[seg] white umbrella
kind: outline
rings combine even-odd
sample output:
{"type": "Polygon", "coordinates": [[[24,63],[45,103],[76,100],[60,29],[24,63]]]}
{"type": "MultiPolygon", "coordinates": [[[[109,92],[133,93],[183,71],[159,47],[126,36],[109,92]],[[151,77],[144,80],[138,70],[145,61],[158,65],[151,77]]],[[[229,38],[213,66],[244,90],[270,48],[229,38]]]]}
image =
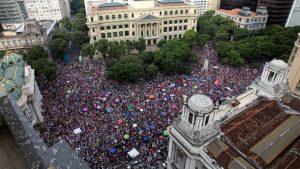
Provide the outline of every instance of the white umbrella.
{"type": "Polygon", "coordinates": [[[137,124],[133,124],[133,127],[136,128],[137,126],[137,124]]]}

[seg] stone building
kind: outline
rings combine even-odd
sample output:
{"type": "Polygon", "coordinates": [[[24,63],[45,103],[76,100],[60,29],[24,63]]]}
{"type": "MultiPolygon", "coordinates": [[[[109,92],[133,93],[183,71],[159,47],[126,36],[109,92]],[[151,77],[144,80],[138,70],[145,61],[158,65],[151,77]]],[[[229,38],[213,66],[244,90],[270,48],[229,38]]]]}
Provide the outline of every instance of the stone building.
{"type": "Polygon", "coordinates": [[[265,28],[267,21],[268,17],[268,13],[266,7],[262,6],[261,6],[255,11],[257,12],[251,12],[249,7],[243,7],[242,9],[238,9],[226,10],[222,9],[216,10],[216,13],[214,14],[218,15],[228,18],[234,21],[238,28],[245,28],[249,30],[253,30],[258,29],[265,28]]]}
{"type": "Polygon", "coordinates": [[[21,23],[11,23],[1,24],[0,22],[0,50],[14,50],[30,48],[36,46],[42,46],[46,48],[49,40],[49,36],[53,30],[56,23],[55,21],[47,21],[37,22],[36,20],[28,19],[25,22],[21,23]]]}
{"type": "MultiPolygon", "coordinates": [[[[288,91],[287,76],[290,69],[287,63],[275,59],[265,65],[262,75],[254,81],[247,91],[236,97],[227,97],[225,101],[215,105],[209,97],[202,95],[193,95],[189,99],[185,96],[183,100],[183,106],[181,115],[174,121],[169,130],[170,141],[169,144],[167,169],[243,169],[266,168],[279,168],[292,169],[299,168],[300,160],[299,156],[300,150],[300,98],[295,96],[288,91]]],[[[290,81],[296,80],[299,83],[299,76],[294,76],[294,74],[290,74],[290,81]]],[[[291,58],[296,57],[290,61],[297,65],[298,61],[297,56],[292,54],[291,58]]],[[[293,71],[298,71],[296,67],[293,71]]]]}
{"type": "Polygon", "coordinates": [[[285,26],[286,27],[300,26],[300,0],[294,0],[293,4],[291,9],[287,20],[285,26]]]}
{"type": "Polygon", "coordinates": [[[13,53],[8,53],[0,60],[0,97],[4,97],[10,94],[16,102],[19,107],[30,121],[32,125],[38,124],[43,122],[43,117],[41,113],[42,111],[41,104],[42,96],[35,80],[34,69],[31,68],[31,66],[26,64],[21,56],[17,54],[13,53]]]}
{"type": "Polygon", "coordinates": [[[170,40],[168,39],[182,38],[186,30],[192,30],[196,31],[197,21],[196,7],[192,5],[189,5],[180,0],[163,0],[161,1],[135,1],[128,5],[127,4],[112,2],[114,3],[106,3],[94,1],[86,2],[87,25],[89,29],[90,42],[93,43],[100,39],[107,39],[110,41],[135,41],[142,36],[145,40],[147,45],[156,45],[161,39],[170,40]]]}
{"type": "Polygon", "coordinates": [[[28,14],[25,5],[24,0],[1,0],[0,3],[0,23],[9,23],[16,22],[14,23],[24,22],[25,19],[28,18],[28,14]]]}
{"type": "Polygon", "coordinates": [[[201,16],[202,15],[206,12],[210,10],[216,10],[220,8],[220,0],[186,0],[184,1],[190,4],[196,5],[197,9],[197,15],[201,16]]]}
{"type": "Polygon", "coordinates": [[[40,1],[36,0],[37,1],[31,0],[25,0],[26,10],[27,8],[29,18],[35,19],[38,20],[55,20],[57,21],[65,17],[70,17],[70,4],[69,0],[51,0],[46,1],[44,0],[40,1]]]}
{"type": "Polygon", "coordinates": [[[300,96],[300,33],[297,35],[299,36],[295,43],[294,49],[293,49],[288,62],[291,66],[292,67],[290,72],[289,75],[288,79],[290,90],[296,94],[300,96]]]}

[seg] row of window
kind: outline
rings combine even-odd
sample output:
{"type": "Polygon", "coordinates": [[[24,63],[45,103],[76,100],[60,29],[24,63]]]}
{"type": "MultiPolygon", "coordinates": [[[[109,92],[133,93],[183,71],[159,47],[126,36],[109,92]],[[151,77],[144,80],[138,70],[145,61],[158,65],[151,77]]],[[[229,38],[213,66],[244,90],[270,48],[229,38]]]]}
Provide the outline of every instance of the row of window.
{"type": "Polygon", "coordinates": [[[164,24],[169,24],[167,23],[172,24],[174,23],[175,24],[180,23],[184,23],[182,22],[187,23],[187,19],[183,19],[185,20],[176,20],[172,21],[174,20],[164,21],[164,24]]]}
{"type": "Polygon", "coordinates": [[[177,35],[174,35],[164,36],[164,40],[170,40],[175,39],[179,39],[183,38],[183,35],[181,34],[177,35]]]}
{"type": "MultiPolygon", "coordinates": [[[[113,14],[111,15],[107,15],[103,16],[103,15],[98,16],[98,20],[102,21],[102,20],[106,19],[104,20],[117,19],[115,18],[122,19],[122,18],[127,19],[129,17],[128,14],[113,14]]],[[[186,11],[182,10],[178,10],[172,11],[174,10],[168,11],[164,11],[164,15],[171,15],[176,14],[174,15],[183,14],[185,13],[186,14],[188,13],[188,9],[184,10],[186,11]]],[[[131,13],[131,18],[134,18],[134,13],[131,13]]],[[[91,20],[92,23],[94,19],[93,18],[93,17],[90,18],[91,20]]],[[[162,11],[160,11],[160,16],[162,15],[162,11]]],[[[196,13],[196,10],[193,12],[196,13]]],[[[141,14],[142,16],[142,13],[141,14]]]]}
{"type": "Polygon", "coordinates": [[[19,45],[26,45],[39,43],[43,43],[42,38],[37,38],[39,39],[31,39],[17,40],[7,41],[3,41],[1,42],[2,46],[6,46],[19,45]]]}
{"type": "Polygon", "coordinates": [[[178,31],[187,30],[187,25],[183,25],[185,26],[180,26],[176,27],[178,26],[170,27],[164,27],[164,32],[178,31]]]}
{"type": "MultiPolygon", "coordinates": [[[[129,31],[118,31],[120,32],[115,32],[101,33],[101,37],[102,39],[106,38],[110,38],[114,37],[112,38],[118,37],[129,36],[129,31]]],[[[97,40],[95,36],[94,39],[95,42],[97,40]]],[[[131,36],[134,36],[134,32],[132,32],[133,35],[131,36]]]]}

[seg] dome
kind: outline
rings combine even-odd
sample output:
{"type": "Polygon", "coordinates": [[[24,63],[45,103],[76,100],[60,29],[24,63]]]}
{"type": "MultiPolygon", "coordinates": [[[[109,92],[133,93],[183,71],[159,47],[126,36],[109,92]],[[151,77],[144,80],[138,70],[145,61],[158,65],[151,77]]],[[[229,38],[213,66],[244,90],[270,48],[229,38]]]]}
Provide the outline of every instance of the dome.
{"type": "Polygon", "coordinates": [[[193,111],[195,112],[204,113],[202,114],[206,113],[210,113],[213,110],[214,106],[214,105],[211,99],[207,96],[200,94],[196,94],[198,95],[193,95],[193,96],[189,98],[188,103],[189,108],[193,111]]]}
{"type": "Polygon", "coordinates": [[[277,70],[287,70],[289,68],[288,64],[281,60],[277,60],[276,59],[272,60],[269,64],[269,68],[277,70]]]}

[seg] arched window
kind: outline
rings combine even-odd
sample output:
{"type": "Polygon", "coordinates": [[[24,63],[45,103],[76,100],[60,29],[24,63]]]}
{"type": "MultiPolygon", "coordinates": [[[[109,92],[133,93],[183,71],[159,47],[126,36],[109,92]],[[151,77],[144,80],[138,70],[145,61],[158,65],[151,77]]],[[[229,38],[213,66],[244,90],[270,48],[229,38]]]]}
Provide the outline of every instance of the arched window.
{"type": "Polygon", "coordinates": [[[188,10],[185,10],[186,15],[188,12],[188,10]]]}
{"type": "Polygon", "coordinates": [[[106,15],[105,18],[108,19],[109,19],[109,15],[106,15]]]}
{"type": "Polygon", "coordinates": [[[99,16],[99,20],[103,20],[103,16],[101,16],[103,15],[99,16]]]}
{"type": "Polygon", "coordinates": [[[178,10],[175,10],[175,14],[177,15],[178,14],[178,10]]]}
{"type": "Polygon", "coordinates": [[[124,14],[124,18],[128,18],[128,14],[124,14]]]}
{"type": "Polygon", "coordinates": [[[180,10],[180,14],[183,14],[183,10],[180,10]]]}
{"type": "Polygon", "coordinates": [[[113,19],[117,18],[116,17],[113,13],[112,18],[113,19]]]}
{"type": "Polygon", "coordinates": [[[188,119],[189,123],[191,123],[192,125],[193,119],[193,113],[189,113],[189,115],[188,119]]]}
{"type": "Polygon", "coordinates": [[[209,121],[209,117],[211,116],[208,115],[205,120],[205,127],[208,123],[209,121]]]}
{"type": "Polygon", "coordinates": [[[169,13],[166,11],[164,11],[164,15],[167,15],[169,13]]]}
{"type": "Polygon", "coordinates": [[[170,12],[170,15],[174,14],[173,13],[172,9],[170,12]]]}
{"type": "Polygon", "coordinates": [[[118,14],[118,18],[121,19],[122,17],[122,15],[120,14],[118,14]]]}

